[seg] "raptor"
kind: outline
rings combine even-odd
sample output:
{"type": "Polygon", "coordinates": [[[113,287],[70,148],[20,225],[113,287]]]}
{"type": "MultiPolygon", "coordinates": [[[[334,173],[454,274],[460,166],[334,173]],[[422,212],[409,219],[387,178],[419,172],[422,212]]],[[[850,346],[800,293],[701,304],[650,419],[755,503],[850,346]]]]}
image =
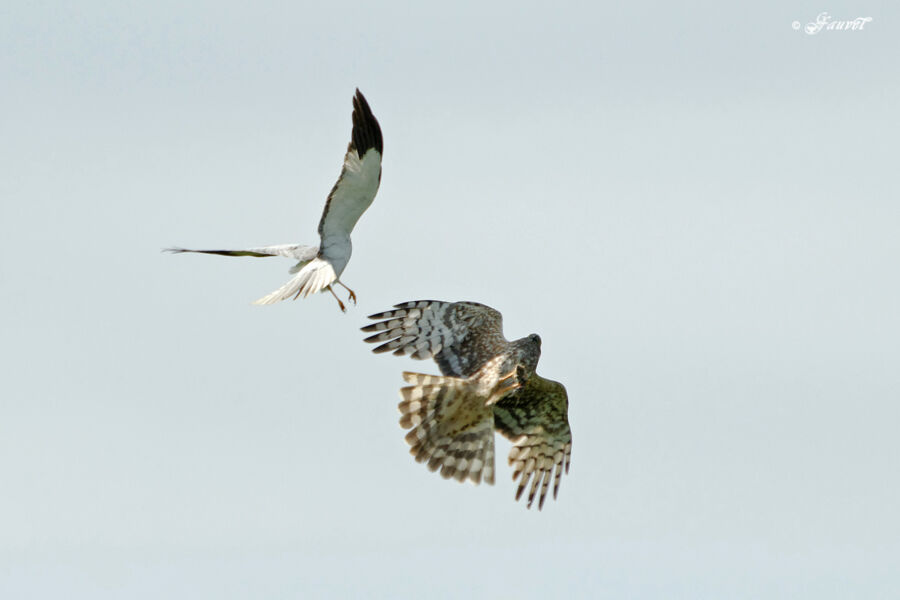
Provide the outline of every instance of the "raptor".
{"type": "Polygon", "coordinates": [[[528,508],[538,497],[538,509],[542,508],[551,482],[555,499],[563,471],[569,468],[572,438],[567,416],[568,398],[563,384],[542,377],[535,372],[541,351],[541,338],[535,334],[509,342],[502,334],[502,314],[488,306],[473,302],[449,302],[425,300],[396,304],[394,309],[369,316],[375,322],[362,328],[371,335],[364,340],[378,345],[373,351],[421,359],[433,358],[441,371],[441,376],[404,372],[403,377],[408,385],[400,389],[400,425],[409,430],[406,440],[415,459],[447,478],[492,484],[494,480],[494,430],[513,442],[509,455],[514,480],[518,480],[517,501],[528,488],[528,508]]]}

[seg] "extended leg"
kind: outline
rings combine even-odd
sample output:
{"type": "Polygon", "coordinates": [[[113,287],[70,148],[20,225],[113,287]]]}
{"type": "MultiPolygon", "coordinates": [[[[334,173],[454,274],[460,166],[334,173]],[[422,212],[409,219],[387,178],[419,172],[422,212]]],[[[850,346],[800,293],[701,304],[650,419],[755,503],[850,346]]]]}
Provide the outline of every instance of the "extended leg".
{"type": "Polygon", "coordinates": [[[338,303],[339,306],[342,311],[342,312],[346,312],[346,308],[342,301],[338,298],[333,289],[330,285],[326,287],[331,293],[338,303]]]}
{"type": "Polygon", "coordinates": [[[485,404],[489,406],[497,402],[513,391],[520,388],[524,385],[520,378],[519,369],[517,367],[505,375],[501,377],[492,391],[490,397],[485,404]]]}
{"type": "Polygon", "coordinates": [[[354,304],[355,306],[357,303],[357,299],[354,291],[352,290],[340,281],[339,280],[335,282],[339,284],[343,287],[349,292],[349,300],[351,300],[354,304]]]}

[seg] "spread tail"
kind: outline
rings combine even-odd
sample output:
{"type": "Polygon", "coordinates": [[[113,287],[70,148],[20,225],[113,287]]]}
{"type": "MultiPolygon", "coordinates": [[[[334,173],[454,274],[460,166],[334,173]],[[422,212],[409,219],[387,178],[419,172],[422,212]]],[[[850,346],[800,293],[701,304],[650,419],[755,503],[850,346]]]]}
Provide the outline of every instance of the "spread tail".
{"type": "Polygon", "coordinates": [[[328,288],[337,278],[332,265],[328,262],[320,258],[315,258],[303,266],[295,276],[277,290],[257,300],[252,304],[263,305],[275,304],[280,301],[290,298],[306,297],[328,288]]]}

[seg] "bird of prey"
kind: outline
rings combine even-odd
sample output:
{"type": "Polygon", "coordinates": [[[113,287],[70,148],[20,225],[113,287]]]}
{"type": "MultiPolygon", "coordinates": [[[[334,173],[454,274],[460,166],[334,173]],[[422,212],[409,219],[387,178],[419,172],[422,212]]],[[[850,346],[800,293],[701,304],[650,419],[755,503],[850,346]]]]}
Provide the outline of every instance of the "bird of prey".
{"type": "Polygon", "coordinates": [[[363,331],[373,333],[364,341],[380,344],[373,351],[377,353],[389,352],[418,359],[434,358],[443,376],[405,372],[403,376],[408,386],[401,389],[400,425],[411,430],[405,437],[417,462],[426,462],[432,472],[440,469],[443,477],[492,484],[494,480],[494,429],[513,443],[508,459],[513,468],[513,480],[518,480],[517,501],[530,484],[527,505],[529,509],[540,489],[538,507],[542,508],[552,478],[554,482],[553,497],[557,497],[562,471],[568,472],[571,454],[571,433],[567,419],[568,401],[566,390],[560,383],[540,377],[535,371],[540,355],[541,339],[535,334],[509,343],[502,334],[502,315],[490,307],[472,302],[415,301],[396,304],[393,310],[371,315],[376,322],[364,327],[363,331]]]}
{"type": "Polygon", "coordinates": [[[181,248],[167,248],[167,252],[180,253],[187,252],[236,256],[264,257],[282,256],[299,261],[289,271],[295,276],[278,289],[254,302],[261,305],[272,304],[290,298],[305,297],[327,289],[335,298],[341,310],[346,312],[346,307],[334,291],[333,284],[339,284],[349,292],[349,299],[356,304],[356,294],[339,279],[349,261],[352,249],[350,234],[361,215],[372,203],[380,185],[383,142],[381,129],[362,93],[357,89],[353,99],[352,134],[340,176],[328,196],[318,228],[320,242],[318,246],[295,244],[274,245],[240,250],[196,250],[181,248]]]}

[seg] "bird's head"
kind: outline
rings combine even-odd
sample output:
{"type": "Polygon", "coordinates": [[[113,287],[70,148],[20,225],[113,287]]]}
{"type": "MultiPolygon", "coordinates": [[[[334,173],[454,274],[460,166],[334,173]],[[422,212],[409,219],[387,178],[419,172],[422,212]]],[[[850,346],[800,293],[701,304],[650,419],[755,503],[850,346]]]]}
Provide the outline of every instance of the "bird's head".
{"type": "Polygon", "coordinates": [[[536,333],[521,339],[516,342],[518,353],[517,364],[521,366],[524,371],[526,377],[535,371],[538,362],[541,354],[541,338],[536,333]]]}

